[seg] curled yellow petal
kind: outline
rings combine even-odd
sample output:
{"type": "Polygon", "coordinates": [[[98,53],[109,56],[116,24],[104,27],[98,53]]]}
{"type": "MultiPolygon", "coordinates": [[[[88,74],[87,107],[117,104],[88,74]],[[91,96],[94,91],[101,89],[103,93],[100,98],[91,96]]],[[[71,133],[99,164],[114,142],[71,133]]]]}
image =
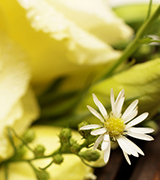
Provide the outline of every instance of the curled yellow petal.
{"type": "Polygon", "coordinates": [[[1,142],[0,151],[0,159],[4,159],[11,155],[13,149],[11,147],[10,143],[6,134],[6,127],[10,126],[11,127],[16,129],[20,133],[24,132],[35,118],[37,118],[38,114],[38,107],[35,100],[33,95],[28,90],[29,83],[31,75],[30,70],[26,61],[27,57],[21,49],[11,41],[2,33],[0,36],[0,107],[1,111],[0,116],[0,144],[1,142]],[[28,100],[30,103],[30,108],[32,108],[32,111],[27,108],[29,108],[26,104],[28,100]]]}

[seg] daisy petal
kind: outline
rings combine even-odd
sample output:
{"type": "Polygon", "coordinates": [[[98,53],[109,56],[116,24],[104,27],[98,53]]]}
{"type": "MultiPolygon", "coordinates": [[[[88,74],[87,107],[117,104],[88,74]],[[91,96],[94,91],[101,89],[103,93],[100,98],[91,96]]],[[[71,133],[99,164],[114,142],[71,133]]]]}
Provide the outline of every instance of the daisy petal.
{"type": "Polygon", "coordinates": [[[136,150],[135,152],[135,149],[133,149],[129,146],[128,141],[129,141],[126,137],[122,136],[118,137],[120,138],[117,138],[118,143],[122,150],[128,154],[131,155],[131,154],[136,157],[138,157],[139,156],[136,150]]]}
{"type": "Polygon", "coordinates": [[[102,103],[100,102],[95,94],[93,94],[93,98],[94,102],[99,109],[99,111],[100,111],[104,118],[105,119],[109,118],[108,117],[107,111],[106,110],[102,103]]]}
{"type": "Polygon", "coordinates": [[[91,113],[95,116],[102,122],[104,122],[104,120],[100,114],[94,109],[90,106],[87,106],[87,107],[91,113]]]}
{"type": "Polygon", "coordinates": [[[122,89],[119,93],[116,99],[115,104],[117,104],[120,100],[120,99],[124,97],[124,89],[122,89]]]}
{"type": "Polygon", "coordinates": [[[125,97],[124,96],[124,88],[121,92],[120,90],[120,93],[119,93],[115,102],[115,109],[116,115],[115,113],[116,117],[119,117],[121,113],[122,108],[124,101],[125,97]]]}
{"type": "Polygon", "coordinates": [[[111,103],[112,113],[115,114],[115,108],[114,95],[113,89],[111,89],[110,95],[110,99],[111,103]]]}
{"type": "Polygon", "coordinates": [[[131,162],[129,158],[128,154],[123,151],[122,151],[126,160],[127,161],[130,166],[131,164],[131,162]]]}
{"type": "Polygon", "coordinates": [[[128,138],[124,137],[125,138],[128,145],[130,147],[136,151],[138,153],[142,155],[144,155],[143,151],[134,143],[130,140],[128,138]]]}
{"type": "Polygon", "coordinates": [[[124,121],[126,123],[133,119],[133,118],[137,116],[138,112],[138,110],[136,109],[133,111],[124,118],[122,115],[122,118],[124,121]]]}
{"type": "Polygon", "coordinates": [[[150,141],[154,140],[155,139],[151,136],[144,134],[140,133],[128,132],[127,131],[127,135],[128,135],[135,138],[143,140],[150,141]]]}
{"type": "Polygon", "coordinates": [[[94,124],[89,124],[91,125],[86,125],[81,127],[79,130],[86,130],[100,128],[101,126],[102,125],[94,124]]]}
{"type": "Polygon", "coordinates": [[[94,150],[97,149],[97,148],[103,139],[103,136],[105,135],[100,135],[96,140],[93,147],[94,150]]]}
{"type": "Polygon", "coordinates": [[[138,99],[134,101],[128,106],[128,107],[123,114],[122,117],[124,120],[128,115],[129,117],[129,115],[133,110],[134,112],[134,110],[136,107],[138,103],[138,99]]]}
{"type": "Polygon", "coordinates": [[[111,151],[110,142],[107,148],[104,152],[104,162],[107,163],[109,159],[110,155],[110,149],[111,151]]]}
{"type": "Polygon", "coordinates": [[[144,120],[145,119],[146,119],[149,114],[150,113],[146,112],[142,114],[141,115],[134,119],[126,125],[126,128],[131,127],[138,124],[144,120]]]}
{"type": "Polygon", "coordinates": [[[108,147],[110,143],[110,138],[108,134],[104,135],[103,141],[101,147],[102,151],[106,150],[108,147]]]}
{"type": "Polygon", "coordinates": [[[98,129],[91,132],[91,135],[95,136],[103,134],[107,131],[106,130],[105,128],[100,128],[102,129],[98,129]]]}
{"type": "Polygon", "coordinates": [[[122,98],[115,104],[115,109],[116,107],[115,112],[115,117],[120,117],[122,109],[122,108],[124,101],[125,98],[124,97],[122,98]]]}
{"type": "Polygon", "coordinates": [[[154,131],[154,129],[150,128],[141,127],[143,128],[139,127],[130,127],[132,128],[128,128],[127,131],[140,134],[149,133],[155,132],[154,131]]]}

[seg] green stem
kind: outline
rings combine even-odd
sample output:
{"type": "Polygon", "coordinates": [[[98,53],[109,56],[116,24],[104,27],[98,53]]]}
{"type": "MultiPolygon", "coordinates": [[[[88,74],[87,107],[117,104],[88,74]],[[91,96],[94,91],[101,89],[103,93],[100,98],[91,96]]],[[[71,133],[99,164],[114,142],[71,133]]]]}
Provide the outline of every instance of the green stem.
{"type": "Polygon", "coordinates": [[[10,129],[19,140],[32,152],[33,152],[35,156],[35,153],[28,145],[21,137],[19,137],[17,133],[12,129],[10,129]]]}
{"type": "Polygon", "coordinates": [[[12,137],[10,128],[7,128],[8,136],[14,150],[14,154],[16,154],[17,150],[12,137]]]}
{"type": "Polygon", "coordinates": [[[134,39],[126,48],[121,56],[116,62],[103,77],[102,80],[109,77],[110,76],[111,76],[115,69],[130,56],[132,55],[130,54],[133,54],[138,47],[138,46],[142,45],[139,42],[140,38],[142,38],[145,32],[150,28],[152,23],[159,17],[160,13],[160,4],[157,9],[152,16],[147,19],[137,32],[137,33],[134,39]]]}
{"type": "Polygon", "coordinates": [[[152,5],[152,0],[150,0],[148,12],[147,17],[147,19],[150,17],[152,5]]]}
{"type": "Polygon", "coordinates": [[[5,176],[5,180],[8,180],[8,166],[7,162],[4,166],[5,176]]]}

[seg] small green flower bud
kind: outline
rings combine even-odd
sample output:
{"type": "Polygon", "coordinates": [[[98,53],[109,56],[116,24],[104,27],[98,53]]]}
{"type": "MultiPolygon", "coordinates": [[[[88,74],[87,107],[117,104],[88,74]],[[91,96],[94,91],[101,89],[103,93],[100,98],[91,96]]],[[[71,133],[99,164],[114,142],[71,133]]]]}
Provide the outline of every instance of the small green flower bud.
{"type": "Polygon", "coordinates": [[[37,158],[38,157],[43,157],[45,149],[46,148],[42,145],[37,145],[34,151],[37,158]]]}
{"type": "Polygon", "coordinates": [[[81,147],[78,143],[75,142],[75,143],[71,145],[71,149],[70,147],[71,152],[76,154],[77,153],[80,151],[81,147]]]}
{"type": "Polygon", "coordinates": [[[72,145],[77,142],[75,139],[71,138],[70,139],[70,145],[72,145]]]}
{"type": "Polygon", "coordinates": [[[36,170],[36,172],[38,180],[49,180],[50,176],[49,178],[49,173],[44,170],[36,170]]]}
{"type": "Polygon", "coordinates": [[[53,156],[53,162],[56,164],[61,164],[63,162],[63,158],[61,154],[57,154],[53,156]]]}
{"type": "Polygon", "coordinates": [[[86,121],[81,122],[78,126],[78,129],[81,136],[86,139],[87,139],[87,138],[90,134],[91,131],[89,130],[79,130],[82,126],[88,125],[90,124],[86,121]]]}
{"type": "Polygon", "coordinates": [[[35,134],[33,130],[30,129],[26,131],[23,135],[24,136],[22,136],[25,142],[28,143],[32,142],[35,138],[35,134]]]}
{"type": "Polygon", "coordinates": [[[63,129],[62,129],[59,136],[61,144],[68,142],[69,142],[70,139],[72,135],[71,134],[71,130],[69,128],[65,128],[63,129]]]}
{"type": "Polygon", "coordinates": [[[79,154],[79,155],[85,159],[85,160],[90,161],[95,161],[99,159],[100,155],[98,151],[94,150],[88,150],[84,151],[80,151],[79,154]]]}
{"type": "Polygon", "coordinates": [[[17,151],[16,156],[21,157],[23,157],[27,150],[26,149],[24,146],[22,146],[18,148],[17,151]]]}

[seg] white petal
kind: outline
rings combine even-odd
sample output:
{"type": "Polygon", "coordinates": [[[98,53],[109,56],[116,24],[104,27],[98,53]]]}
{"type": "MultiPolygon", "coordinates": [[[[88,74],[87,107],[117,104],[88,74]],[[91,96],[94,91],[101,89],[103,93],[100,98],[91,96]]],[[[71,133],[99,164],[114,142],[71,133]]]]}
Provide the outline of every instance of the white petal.
{"type": "Polygon", "coordinates": [[[154,138],[148,135],[140,133],[128,132],[127,131],[127,135],[128,135],[135,138],[148,141],[154,140],[154,138]]]}
{"type": "Polygon", "coordinates": [[[107,148],[104,152],[104,162],[107,163],[109,159],[110,155],[110,149],[111,151],[110,142],[107,148]]]}
{"type": "Polygon", "coordinates": [[[137,116],[138,112],[138,110],[136,108],[135,110],[128,114],[129,115],[124,118],[123,119],[123,115],[122,118],[126,124],[128,122],[137,116]]]}
{"type": "Polygon", "coordinates": [[[91,125],[86,125],[81,127],[79,130],[85,130],[94,129],[102,127],[101,126],[97,124],[89,124],[91,125]]]}
{"type": "Polygon", "coordinates": [[[136,100],[132,102],[125,111],[122,116],[123,120],[124,119],[128,116],[129,116],[130,113],[136,109],[138,109],[136,107],[138,103],[138,100],[136,100]]]}
{"type": "Polygon", "coordinates": [[[136,150],[135,152],[135,149],[133,149],[129,146],[128,142],[129,140],[123,136],[119,136],[121,137],[117,138],[118,143],[122,150],[128,154],[131,155],[131,154],[136,157],[138,157],[139,156],[136,150]]]}
{"type": "Polygon", "coordinates": [[[115,112],[115,117],[120,117],[122,109],[122,108],[124,101],[125,97],[121,98],[115,105],[115,109],[116,107],[115,112]]]}
{"type": "Polygon", "coordinates": [[[106,134],[105,136],[104,134],[103,141],[101,147],[102,151],[106,150],[108,147],[110,143],[110,138],[108,134],[106,134]]]}
{"type": "Polygon", "coordinates": [[[91,113],[95,116],[102,122],[104,122],[104,120],[100,114],[94,109],[90,106],[87,106],[87,107],[91,113]]]}
{"type": "Polygon", "coordinates": [[[126,153],[122,150],[123,153],[125,158],[129,165],[131,165],[131,162],[127,153],[126,153]]]}
{"type": "Polygon", "coordinates": [[[115,108],[114,95],[113,89],[111,89],[110,95],[110,99],[111,103],[112,113],[115,114],[115,108]]]}
{"type": "Polygon", "coordinates": [[[124,90],[125,89],[121,90],[117,97],[116,101],[115,102],[115,108],[116,116],[118,117],[121,113],[122,108],[124,101],[125,97],[124,96],[124,90]]]}
{"type": "Polygon", "coordinates": [[[130,148],[134,149],[136,152],[142,155],[144,155],[143,151],[134,143],[127,138],[125,136],[124,139],[126,139],[126,142],[130,148]]]}
{"type": "Polygon", "coordinates": [[[108,118],[107,112],[105,108],[101,102],[100,102],[95,94],[93,94],[93,99],[96,105],[99,109],[99,110],[103,116],[105,120],[106,119],[108,118]]]}
{"type": "Polygon", "coordinates": [[[91,135],[95,135],[94,136],[103,134],[107,131],[106,130],[105,128],[100,128],[102,129],[98,129],[91,132],[91,135]]]}
{"type": "MultiPolygon", "coordinates": [[[[154,132],[154,129],[150,128],[141,127],[143,128],[139,127],[130,127],[132,128],[128,128],[127,131],[137,133],[139,134],[150,133],[154,132]]],[[[125,128],[125,130],[126,130],[126,129],[125,128]]]]}
{"type": "Polygon", "coordinates": [[[134,119],[126,125],[126,128],[136,125],[143,121],[145,119],[146,119],[149,114],[150,113],[146,112],[142,114],[141,115],[134,119]]]}
{"type": "Polygon", "coordinates": [[[103,139],[103,136],[105,135],[100,135],[96,140],[93,147],[94,150],[97,149],[97,148],[103,139]]]}
{"type": "Polygon", "coordinates": [[[122,89],[119,93],[116,99],[115,104],[117,104],[120,99],[124,97],[124,89],[122,89]]]}

